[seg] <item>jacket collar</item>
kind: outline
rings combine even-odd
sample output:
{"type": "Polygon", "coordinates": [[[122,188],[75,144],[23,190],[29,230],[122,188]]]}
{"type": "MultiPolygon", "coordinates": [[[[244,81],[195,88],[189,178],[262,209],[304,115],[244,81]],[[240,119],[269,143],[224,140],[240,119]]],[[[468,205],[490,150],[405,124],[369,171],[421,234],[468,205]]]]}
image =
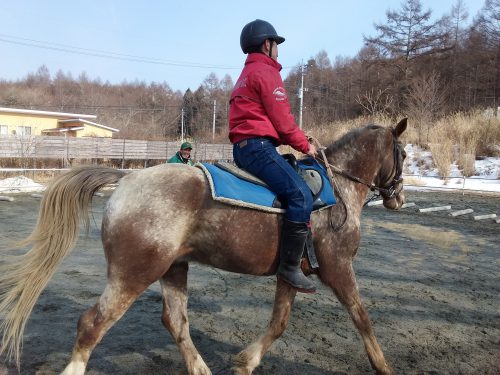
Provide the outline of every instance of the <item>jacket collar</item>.
{"type": "Polygon", "coordinates": [[[281,71],[282,67],[282,65],[268,56],[263,53],[258,52],[256,53],[250,53],[247,58],[245,62],[245,65],[252,63],[258,62],[263,63],[269,65],[273,67],[279,71],[281,71]]]}
{"type": "Polygon", "coordinates": [[[191,158],[192,157],[187,158],[187,159],[182,157],[182,156],[180,152],[181,151],[177,151],[177,155],[179,160],[180,160],[185,164],[187,164],[191,158]]]}

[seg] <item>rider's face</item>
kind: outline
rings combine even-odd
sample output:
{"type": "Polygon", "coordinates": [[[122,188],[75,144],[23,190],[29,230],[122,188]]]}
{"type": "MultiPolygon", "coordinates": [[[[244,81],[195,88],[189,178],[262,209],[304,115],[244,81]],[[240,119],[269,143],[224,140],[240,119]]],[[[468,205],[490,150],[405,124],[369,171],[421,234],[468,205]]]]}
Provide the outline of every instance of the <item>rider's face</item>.
{"type": "Polygon", "coordinates": [[[278,57],[278,44],[274,41],[269,39],[267,40],[266,40],[262,48],[262,52],[266,54],[266,55],[271,57],[273,60],[277,61],[278,57]],[[269,55],[269,51],[271,50],[271,54],[269,55]]]}
{"type": "Polygon", "coordinates": [[[271,41],[272,48],[271,53],[271,58],[276,61],[278,60],[278,45],[275,41],[271,41]]]}

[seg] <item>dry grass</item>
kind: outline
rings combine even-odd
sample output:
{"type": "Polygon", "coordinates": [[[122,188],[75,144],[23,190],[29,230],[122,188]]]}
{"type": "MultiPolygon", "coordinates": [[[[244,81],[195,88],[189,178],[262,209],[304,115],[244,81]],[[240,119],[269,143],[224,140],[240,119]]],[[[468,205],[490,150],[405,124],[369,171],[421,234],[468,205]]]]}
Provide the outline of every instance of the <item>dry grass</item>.
{"type": "MultiPolygon", "coordinates": [[[[481,109],[466,113],[458,113],[446,116],[441,118],[430,125],[431,134],[438,128],[445,132],[454,145],[459,146],[459,154],[471,154],[485,156],[499,156],[498,146],[500,143],[500,118],[488,116],[481,109]]],[[[409,126],[405,138],[408,143],[418,144],[426,149],[428,144],[419,144],[418,129],[412,126],[412,120],[410,117],[409,126]]],[[[430,136],[431,141],[435,140],[430,136]]]]}
{"type": "Polygon", "coordinates": [[[425,186],[426,184],[421,178],[413,176],[407,176],[409,177],[404,177],[404,185],[413,186],[425,186]]]}
{"type": "Polygon", "coordinates": [[[500,132],[500,118],[488,117],[481,110],[468,113],[459,113],[445,117],[436,123],[434,129],[439,128],[440,132],[452,142],[456,147],[456,151],[454,159],[461,170],[463,175],[468,176],[475,175],[474,162],[477,156],[499,156],[500,132]]]}
{"type": "Polygon", "coordinates": [[[441,177],[444,178],[446,184],[450,175],[452,162],[453,162],[454,151],[453,148],[453,142],[448,135],[445,128],[440,127],[436,127],[431,130],[430,135],[433,142],[429,144],[430,149],[432,154],[433,161],[441,177]]]}

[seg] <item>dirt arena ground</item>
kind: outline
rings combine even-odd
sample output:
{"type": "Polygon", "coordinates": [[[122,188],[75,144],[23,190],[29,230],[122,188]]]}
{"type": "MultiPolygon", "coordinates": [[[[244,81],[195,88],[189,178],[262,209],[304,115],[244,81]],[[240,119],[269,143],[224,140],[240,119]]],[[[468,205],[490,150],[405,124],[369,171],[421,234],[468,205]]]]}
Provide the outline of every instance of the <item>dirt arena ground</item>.
{"type": "MultiPolygon", "coordinates": [[[[451,219],[447,212],[419,213],[412,207],[395,213],[381,207],[367,207],[363,214],[363,239],[354,265],[360,290],[374,325],[375,332],[387,359],[398,374],[500,374],[500,225],[491,220],[474,221],[470,215],[451,219]]],[[[106,267],[99,236],[100,220],[106,197],[96,197],[93,209],[94,223],[88,237],[82,237],[73,253],[61,266],[36,305],[26,330],[21,374],[57,374],[65,367],[70,355],[80,314],[93,305],[104,288],[106,267]]],[[[192,338],[214,375],[230,374],[231,358],[263,331],[270,316],[275,282],[273,277],[258,278],[228,273],[195,265],[190,267],[189,306],[192,338]]],[[[274,344],[254,373],[282,375],[371,374],[371,369],[359,336],[346,312],[329,290],[323,287],[317,295],[298,295],[289,326],[283,337],[274,344]]],[[[104,338],[91,357],[86,374],[186,374],[184,364],[175,344],[160,322],[161,300],[158,285],[154,285],[140,298],[104,338]]],[[[15,195],[15,202],[0,202],[0,246],[29,234],[35,223],[39,201],[27,195],[15,195]]],[[[500,213],[500,197],[429,192],[407,192],[407,201],[416,203],[418,208],[451,204],[453,210],[473,208],[476,214],[500,213]]],[[[18,374],[12,366],[0,364],[0,375],[18,374]]]]}

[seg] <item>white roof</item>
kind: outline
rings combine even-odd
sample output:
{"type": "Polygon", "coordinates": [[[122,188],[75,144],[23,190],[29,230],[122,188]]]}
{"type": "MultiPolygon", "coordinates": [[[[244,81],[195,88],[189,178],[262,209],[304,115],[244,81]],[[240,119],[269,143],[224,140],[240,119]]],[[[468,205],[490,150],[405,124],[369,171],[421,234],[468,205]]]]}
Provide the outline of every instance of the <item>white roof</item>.
{"type": "Polygon", "coordinates": [[[113,132],[119,132],[119,129],[114,128],[110,127],[100,124],[96,123],[80,118],[73,118],[71,119],[64,120],[60,120],[57,122],[62,123],[80,122],[82,123],[97,127],[112,131],[113,132]]]}
{"type": "Polygon", "coordinates": [[[77,118],[92,119],[96,119],[97,117],[96,115],[78,114],[59,112],[54,112],[34,110],[20,109],[12,108],[0,107],[0,113],[9,113],[24,114],[35,115],[50,116],[68,118],[77,118]]]}
{"type": "Polygon", "coordinates": [[[73,131],[82,130],[85,128],[83,126],[79,127],[73,127],[61,128],[45,129],[40,132],[48,132],[46,133],[53,132],[64,132],[73,131]]]}

